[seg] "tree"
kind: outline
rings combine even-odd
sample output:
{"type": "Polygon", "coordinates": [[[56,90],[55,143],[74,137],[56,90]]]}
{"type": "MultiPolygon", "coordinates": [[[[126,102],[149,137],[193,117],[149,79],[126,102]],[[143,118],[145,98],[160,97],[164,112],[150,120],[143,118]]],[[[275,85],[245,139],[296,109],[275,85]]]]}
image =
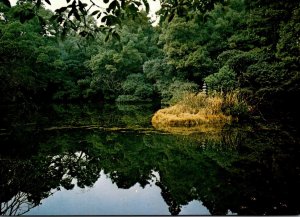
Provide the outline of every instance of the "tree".
{"type": "Polygon", "coordinates": [[[218,63],[218,55],[230,48],[229,38],[233,36],[237,31],[243,27],[245,20],[243,19],[244,15],[244,6],[243,2],[237,0],[235,1],[230,1],[227,6],[216,4],[213,10],[201,14],[197,14],[194,18],[187,21],[184,19],[175,17],[171,23],[165,25],[160,36],[160,43],[162,43],[164,47],[163,48],[167,63],[173,66],[176,71],[177,76],[194,82],[202,86],[205,77],[217,72],[224,66],[218,63]]]}
{"type": "Polygon", "coordinates": [[[245,17],[246,21],[244,26],[229,39],[231,47],[235,50],[234,55],[228,56],[227,63],[232,70],[236,73],[240,90],[245,93],[253,104],[262,111],[278,110],[282,110],[286,105],[290,105],[295,97],[299,96],[299,88],[297,84],[299,77],[297,71],[299,71],[299,64],[295,62],[299,53],[299,49],[292,48],[288,58],[285,58],[287,53],[284,51],[287,47],[286,39],[290,39],[295,38],[294,44],[289,41],[289,47],[297,44],[297,28],[294,22],[295,19],[299,19],[299,4],[291,1],[280,2],[276,1],[267,1],[262,0],[258,1],[245,1],[246,11],[245,17]]]}
{"type": "MultiPolygon", "coordinates": [[[[86,63],[87,67],[93,72],[85,78],[79,81],[81,85],[85,85],[87,88],[85,91],[86,97],[90,97],[96,94],[107,100],[115,100],[120,95],[128,95],[132,94],[133,98],[142,100],[147,98],[151,95],[137,94],[142,90],[137,90],[142,87],[137,83],[141,82],[135,79],[140,75],[133,75],[136,74],[141,74],[143,71],[143,64],[154,56],[160,52],[156,44],[158,37],[156,30],[152,26],[145,14],[144,16],[139,18],[140,20],[138,24],[135,22],[128,20],[124,25],[120,34],[120,40],[105,41],[105,37],[102,33],[97,36],[95,45],[97,51],[86,63]],[[126,88],[128,83],[132,83],[138,89],[134,90],[126,88]]],[[[143,79],[145,83],[144,87],[149,88],[149,85],[146,85],[147,81],[143,79]]]]}
{"type": "MultiPolygon", "coordinates": [[[[19,10],[21,6],[17,6],[7,11],[5,19],[0,21],[1,28],[0,33],[1,42],[0,50],[1,60],[0,58],[1,96],[1,101],[9,101],[28,100],[36,95],[40,95],[47,89],[47,84],[53,77],[52,75],[59,71],[61,68],[59,51],[53,38],[45,36],[43,30],[39,24],[38,26],[38,18],[35,18],[26,23],[22,24],[17,20],[14,17],[15,12],[19,10]]],[[[49,15],[50,11],[44,11],[44,14],[49,15]]],[[[26,7],[30,5],[29,3],[22,6],[26,7]]]]}
{"type": "Polygon", "coordinates": [[[126,80],[123,82],[122,86],[123,94],[118,97],[116,101],[123,102],[127,102],[134,101],[132,102],[145,101],[150,101],[153,95],[153,87],[150,82],[149,83],[143,73],[135,73],[127,76],[126,80]]]}

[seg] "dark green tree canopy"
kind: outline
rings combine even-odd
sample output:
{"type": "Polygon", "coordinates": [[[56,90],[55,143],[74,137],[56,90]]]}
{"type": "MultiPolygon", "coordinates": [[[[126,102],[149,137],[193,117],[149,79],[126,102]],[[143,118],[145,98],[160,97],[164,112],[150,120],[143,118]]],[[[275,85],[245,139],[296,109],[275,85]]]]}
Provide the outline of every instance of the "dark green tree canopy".
{"type": "Polygon", "coordinates": [[[157,12],[161,23],[154,27],[148,16],[150,0],[105,0],[101,1],[91,0],[87,4],[79,0],[66,0],[65,5],[54,12],[45,9],[46,4],[52,4],[53,0],[18,1],[16,6],[12,6],[10,1],[0,0],[0,79],[1,101],[30,100],[38,96],[43,99],[68,100],[86,99],[91,100],[134,101],[157,100],[163,102],[176,99],[186,91],[199,91],[205,81],[211,91],[237,91],[243,94],[244,98],[256,108],[263,108],[267,112],[276,105],[281,108],[298,109],[292,104],[299,95],[299,58],[300,54],[299,43],[299,26],[300,12],[299,1],[290,1],[261,0],[251,1],[245,0],[209,1],[165,0],[161,1],[161,9],[157,12]]]}

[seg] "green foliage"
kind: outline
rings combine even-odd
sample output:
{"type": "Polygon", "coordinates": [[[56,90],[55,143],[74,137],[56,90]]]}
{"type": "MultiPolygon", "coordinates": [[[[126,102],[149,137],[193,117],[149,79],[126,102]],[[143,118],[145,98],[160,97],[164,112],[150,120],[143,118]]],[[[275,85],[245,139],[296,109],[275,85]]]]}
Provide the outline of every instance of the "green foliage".
{"type": "Polygon", "coordinates": [[[148,1],[144,1],[109,1],[106,13],[92,5],[91,12],[87,10],[86,5],[80,1],[70,1],[68,6],[58,9],[55,14],[44,9],[41,1],[31,2],[20,1],[16,6],[11,7],[6,0],[1,2],[0,39],[0,54],[1,102],[27,101],[44,99],[68,101],[77,99],[117,101],[138,101],[160,99],[164,102],[171,100],[176,101],[180,92],[202,86],[205,80],[210,90],[230,91],[238,88],[248,102],[257,108],[252,111],[282,110],[285,104],[292,105],[294,99],[299,96],[299,23],[299,5],[289,0],[284,2],[259,0],[253,1],[231,0],[222,5],[216,1],[204,2],[200,8],[197,1],[162,1],[161,18],[160,26],[152,27],[146,12],[138,11],[137,8],[143,5],[148,12],[148,1]],[[104,20],[108,26],[97,27],[96,19],[104,20]],[[64,32],[65,40],[60,40],[58,32],[64,32]],[[92,37],[87,26],[95,30],[92,37]],[[165,17],[173,22],[163,21],[165,17]]]}
{"type": "Polygon", "coordinates": [[[162,94],[165,100],[167,100],[167,103],[171,104],[175,104],[180,101],[181,101],[185,94],[188,93],[197,93],[198,89],[199,91],[199,86],[196,84],[192,82],[183,81],[177,80],[175,80],[170,84],[168,89],[162,92],[162,94]]]}
{"type": "MultiPolygon", "coordinates": [[[[47,88],[49,82],[52,78],[51,73],[55,74],[61,70],[59,49],[55,45],[55,41],[51,38],[44,37],[42,29],[39,24],[37,19],[33,19],[29,22],[22,24],[14,19],[12,15],[8,13],[7,16],[8,22],[0,22],[1,29],[0,33],[1,37],[0,44],[0,53],[1,57],[0,61],[1,93],[1,101],[6,102],[25,101],[30,100],[38,95],[42,95],[47,88]]],[[[9,13],[13,13],[12,8],[9,13]]]]}
{"type": "Polygon", "coordinates": [[[85,91],[88,97],[94,94],[101,93],[106,100],[115,100],[119,95],[119,99],[136,100],[134,99],[144,100],[148,99],[152,94],[152,89],[144,78],[141,80],[146,84],[139,84],[139,81],[134,74],[141,74],[143,69],[143,64],[155,55],[160,52],[156,44],[157,38],[157,34],[148,21],[148,18],[144,17],[139,25],[129,20],[120,33],[121,37],[121,41],[113,41],[105,42],[105,39],[103,35],[99,35],[96,42],[93,46],[97,46],[95,54],[86,63],[86,65],[93,73],[80,81],[80,84],[88,84],[89,88],[85,91]],[[127,89],[128,83],[133,84],[136,90],[127,89]],[[127,96],[120,96],[121,95],[129,95],[127,96]]]}
{"type": "Polygon", "coordinates": [[[228,65],[224,65],[217,73],[209,75],[209,76],[204,79],[208,87],[207,87],[210,91],[214,90],[218,91],[222,91],[227,92],[233,90],[237,88],[237,81],[236,76],[234,71],[230,69],[228,65]]]}
{"type": "MultiPolygon", "coordinates": [[[[80,0],[67,0],[65,5],[55,10],[55,14],[52,15],[51,20],[60,26],[61,34],[64,38],[68,32],[74,30],[84,37],[94,37],[94,33],[101,31],[106,33],[106,38],[112,38],[121,39],[117,29],[121,29],[125,19],[131,19],[136,20],[141,16],[148,15],[150,10],[150,0],[137,0],[133,1],[129,0],[124,0],[120,1],[116,0],[101,0],[99,4],[92,1],[88,5],[80,0]],[[96,24],[92,25],[86,21],[91,17],[99,21],[100,25],[96,24]]],[[[167,18],[169,22],[175,17],[173,16],[183,17],[187,20],[194,17],[195,14],[204,12],[207,10],[213,10],[215,2],[224,2],[220,0],[215,0],[205,1],[199,0],[190,2],[185,0],[176,1],[162,0],[161,2],[161,8],[158,13],[160,16],[162,22],[167,18]]],[[[39,14],[39,9],[44,5],[42,0],[38,0],[36,1],[31,1],[30,7],[19,10],[17,14],[19,20],[23,23],[37,16],[44,24],[44,20],[39,14]]],[[[10,0],[1,0],[0,4],[10,9],[11,5],[10,0]]],[[[20,0],[18,3],[21,5],[25,5],[27,1],[20,0]]],[[[49,5],[51,5],[51,0],[44,0],[49,5]]]]}
{"type": "Polygon", "coordinates": [[[124,94],[119,96],[116,100],[116,101],[121,102],[139,101],[150,100],[153,95],[153,86],[149,83],[147,81],[144,75],[140,73],[136,74],[133,74],[129,75],[122,85],[122,89],[124,94]]]}
{"type": "Polygon", "coordinates": [[[147,78],[148,79],[152,82],[154,83],[159,81],[162,80],[168,80],[172,78],[172,76],[176,76],[172,73],[174,73],[174,71],[171,66],[172,65],[167,64],[167,62],[162,56],[161,58],[157,58],[146,61],[143,65],[143,72],[147,78]]]}
{"type": "Polygon", "coordinates": [[[186,78],[199,84],[203,82],[204,78],[211,74],[216,73],[222,66],[218,66],[216,59],[217,56],[224,51],[229,48],[229,44],[227,40],[237,32],[239,28],[243,28],[245,23],[244,14],[244,7],[242,2],[238,1],[232,1],[227,7],[217,4],[213,10],[204,14],[200,14],[194,17],[196,18],[187,21],[183,19],[176,18],[170,24],[166,25],[160,37],[160,43],[164,44],[164,51],[168,64],[171,64],[175,69],[178,77],[186,78]]]}
{"type": "Polygon", "coordinates": [[[250,114],[251,108],[248,104],[246,100],[243,99],[243,95],[239,92],[236,90],[234,91],[230,91],[224,94],[223,97],[223,101],[222,106],[221,108],[225,115],[230,115],[234,117],[238,117],[240,121],[241,120],[248,118],[249,118],[250,114]]]}
{"type": "Polygon", "coordinates": [[[186,79],[187,78],[191,79],[195,79],[200,82],[205,74],[206,75],[211,71],[211,67],[212,63],[205,48],[199,47],[199,40],[201,40],[201,36],[199,39],[200,28],[202,28],[193,20],[187,22],[182,19],[175,19],[168,27],[163,29],[160,39],[160,43],[164,44],[164,48],[163,48],[167,63],[171,65],[176,71],[176,76],[180,78],[186,79]]]}
{"type": "Polygon", "coordinates": [[[291,19],[286,23],[280,25],[279,34],[279,40],[277,44],[277,48],[276,57],[277,57],[288,64],[299,64],[300,52],[299,43],[299,37],[297,37],[300,33],[300,26],[298,20],[300,16],[300,10],[299,8],[295,8],[292,13],[291,19]]]}
{"type": "MultiPolygon", "coordinates": [[[[158,36],[156,31],[149,22],[147,17],[144,15],[139,18],[139,24],[132,21],[128,20],[120,33],[122,36],[122,41],[113,41],[105,42],[105,35],[97,34],[96,40],[92,41],[81,37],[79,33],[74,31],[68,33],[68,37],[61,41],[56,32],[62,27],[47,21],[47,31],[45,35],[45,29],[40,25],[39,20],[34,18],[22,25],[15,17],[23,7],[33,7],[30,3],[22,4],[9,8],[0,9],[8,11],[5,15],[8,22],[1,22],[1,57],[1,83],[2,93],[9,93],[1,97],[2,102],[15,101],[29,101],[33,99],[42,100],[62,100],[66,101],[82,99],[100,100],[104,98],[107,100],[115,100],[122,92],[122,85],[129,74],[142,73],[142,64],[153,56],[160,52],[156,44],[158,36]],[[10,72],[8,75],[6,71],[10,72]]],[[[153,88],[146,85],[146,89],[137,88],[137,94],[143,101],[152,94],[144,94],[153,88]]],[[[39,12],[43,14],[45,18],[49,19],[51,12],[43,11],[41,7],[39,12]]],[[[86,21],[93,25],[93,20],[87,19],[86,21]]]]}

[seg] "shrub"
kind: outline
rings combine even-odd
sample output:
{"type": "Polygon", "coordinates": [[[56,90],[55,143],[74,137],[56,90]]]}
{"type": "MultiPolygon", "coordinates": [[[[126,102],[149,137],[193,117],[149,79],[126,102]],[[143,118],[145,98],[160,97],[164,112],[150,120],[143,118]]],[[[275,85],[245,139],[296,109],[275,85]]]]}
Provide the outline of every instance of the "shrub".
{"type": "Polygon", "coordinates": [[[134,102],[141,101],[141,99],[139,97],[130,95],[121,95],[117,97],[116,101],[119,102],[134,102]]]}
{"type": "Polygon", "coordinates": [[[164,91],[164,95],[169,97],[170,98],[166,100],[169,104],[173,105],[182,100],[187,94],[191,93],[195,93],[198,91],[199,87],[198,85],[192,82],[176,80],[174,80],[173,83],[171,83],[168,89],[164,91]]]}
{"type": "Polygon", "coordinates": [[[233,91],[225,94],[224,99],[224,101],[222,105],[222,110],[225,115],[229,115],[241,118],[244,118],[248,116],[250,108],[247,103],[241,96],[238,91],[233,91]]]}
{"type": "Polygon", "coordinates": [[[204,79],[207,84],[209,88],[209,90],[224,91],[226,92],[231,91],[237,88],[237,84],[236,75],[234,71],[230,69],[228,65],[225,65],[216,73],[208,76],[204,79]]]}
{"type": "Polygon", "coordinates": [[[119,96],[116,101],[120,102],[123,101],[145,101],[150,100],[153,95],[153,88],[151,84],[147,82],[146,77],[142,74],[138,73],[136,74],[132,74],[128,76],[125,82],[123,82],[122,87],[124,94],[119,96]]]}

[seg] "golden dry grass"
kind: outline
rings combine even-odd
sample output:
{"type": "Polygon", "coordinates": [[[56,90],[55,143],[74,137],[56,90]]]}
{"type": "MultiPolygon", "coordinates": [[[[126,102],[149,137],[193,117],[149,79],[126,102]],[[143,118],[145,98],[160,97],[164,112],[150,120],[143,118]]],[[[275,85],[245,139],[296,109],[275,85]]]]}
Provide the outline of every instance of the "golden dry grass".
{"type": "Polygon", "coordinates": [[[235,119],[231,116],[227,116],[222,113],[222,106],[226,103],[230,104],[235,103],[237,99],[236,95],[230,94],[227,100],[227,96],[224,97],[220,94],[215,94],[211,96],[207,96],[202,93],[196,94],[186,94],[181,101],[174,105],[170,107],[158,110],[152,118],[152,124],[155,128],[170,131],[171,128],[177,128],[173,130],[173,131],[183,127],[187,128],[187,127],[191,130],[197,130],[203,132],[214,130],[222,127],[226,123],[230,122],[235,119]]]}

